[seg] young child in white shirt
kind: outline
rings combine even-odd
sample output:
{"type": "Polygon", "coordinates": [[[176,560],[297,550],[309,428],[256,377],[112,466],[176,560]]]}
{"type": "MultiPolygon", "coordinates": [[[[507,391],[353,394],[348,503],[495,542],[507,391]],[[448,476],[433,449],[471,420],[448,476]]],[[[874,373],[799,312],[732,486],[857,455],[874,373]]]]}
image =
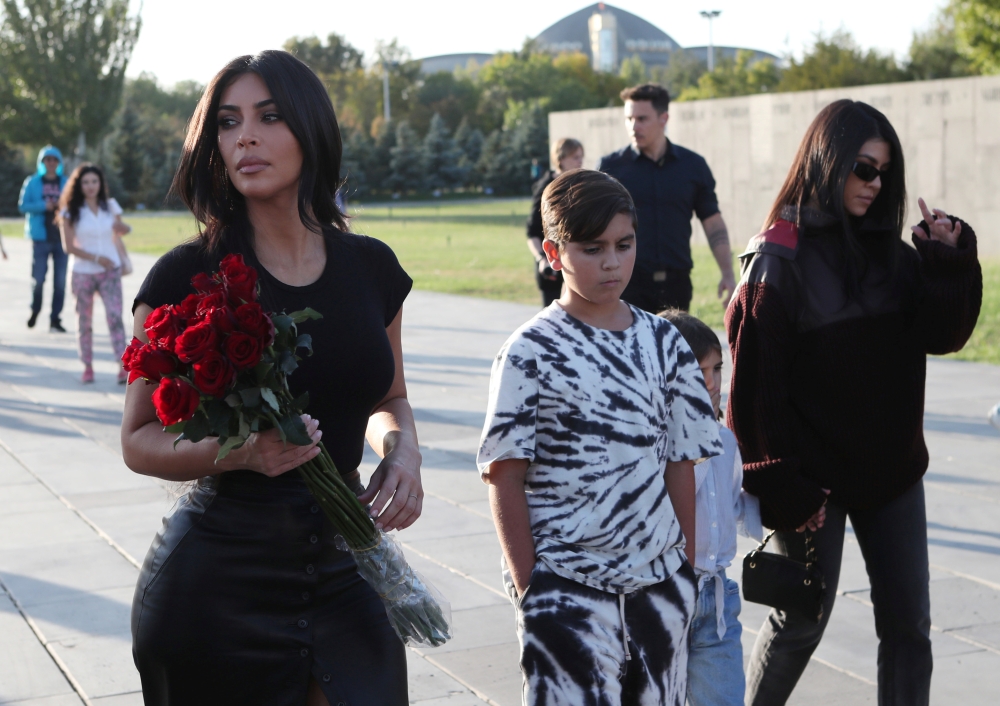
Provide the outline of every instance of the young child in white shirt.
{"type": "Polygon", "coordinates": [[[635,211],[629,192],[611,176],[588,170],[570,170],[560,175],[542,192],[543,248],[553,269],[564,273],[563,296],[513,333],[494,360],[486,420],[477,460],[482,479],[490,485],[490,502],[503,554],[504,584],[515,606],[525,706],[672,706],[683,703],[686,692],[688,630],[695,603],[695,573],[684,556],[694,559],[695,509],[694,461],[722,453],[718,425],[694,355],[671,323],[624,303],[619,297],[630,279],[635,257],[635,211]]]}
{"type": "MultiPolygon", "coordinates": [[[[763,534],[758,499],[742,490],[742,461],[734,434],[720,423],[719,430],[724,453],[695,465],[696,499],[696,547],[694,568],[698,578],[699,596],[689,635],[687,702],[691,706],[743,706],[745,685],[739,616],[741,605],[738,584],[726,576],[726,569],[736,555],[736,533],[761,541],[763,534]]],[[[717,418],[720,411],[723,359],[721,345],[717,336],[705,323],[687,313],[673,309],[659,314],[677,327],[696,356],[717,418]]]]}

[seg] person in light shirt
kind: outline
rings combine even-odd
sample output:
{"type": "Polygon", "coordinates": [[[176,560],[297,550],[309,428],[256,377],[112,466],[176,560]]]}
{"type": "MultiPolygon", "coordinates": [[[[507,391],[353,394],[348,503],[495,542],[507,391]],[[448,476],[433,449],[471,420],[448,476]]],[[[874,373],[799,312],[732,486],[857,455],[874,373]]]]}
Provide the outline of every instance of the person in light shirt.
{"type": "MultiPolygon", "coordinates": [[[[73,256],[71,288],[77,302],[79,353],[85,367],[81,380],[85,384],[94,382],[93,359],[93,309],[94,295],[99,294],[103,302],[113,350],[119,365],[126,346],[125,334],[122,317],[121,259],[115,241],[115,236],[128,234],[132,229],[121,220],[122,209],[115,199],[109,197],[103,173],[96,165],[85,163],[76,168],[68,180],[60,201],[60,227],[64,251],[73,256]]],[[[127,377],[125,370],[119,367],[117,378],[118,384],[125,384],[127,377]]]]}
{"type": "MultiPolygon", "coordinates": [[[[723,447],[723,454],[695,464],[696,495],[695,500],[696,530],[694,570],[698,578],[698,598],[689,634],[687,703],[691,706],[743,706],[745,689],[741,637],[739,585],[725,574],[737,551],[737,533],[761,541],[763,534],[758,499],[742,490],[742,460],[734,434],[720,423],[719,432],[723,447]]],[[[678,329],[697,359],[717,418],[720,412],[723,361],[721,344],[716,334],[699,319],[677,309],[670,309],[659,313],[678,329]]]]}

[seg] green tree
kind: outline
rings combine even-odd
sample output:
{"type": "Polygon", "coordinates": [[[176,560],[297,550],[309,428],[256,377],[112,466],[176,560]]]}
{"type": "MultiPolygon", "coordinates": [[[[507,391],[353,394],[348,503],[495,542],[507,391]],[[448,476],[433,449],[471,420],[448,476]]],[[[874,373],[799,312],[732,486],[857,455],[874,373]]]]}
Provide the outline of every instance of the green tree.
{"type": "Polygon", "coordinates": [[[2,0],[3,16],[0,25],[0,57],[6,79],[0,83],[0,134],[16,142],[31,143],[52,142],[68,149],[81,134],[94,140],[107,130],[119,105],[126,68],[141,27],[140,18],[128,14],[129,0],[2,0]]]}
{"type": "Polygon", "coordinates": [[[435,113],[423,142],[423,163],[426,179],[426,187],[432,190],[457,188],[463,184],[465,177],[465,171],[461,162],[464,153],[452,137],[444,120],[439,114],[435,113]]]}
{"type": "Polygon", "coordinates": [[[345,180],[346,198],[353,198],[366,196],[371,192],[372,186],[369,182],[368,170],[374,151],[374,141],[361,130],[352,130],[343,141],[343,153],[341,167],[341,177],[345,180]]]}
{"type": "Polygon", "coordinates": [[[283,48],[297,57],[313,69],[325,83],[336,109],[346,102],[353,86],[363,71],[363,53],[346,41],[344,37],[335,33],[330,33],[325,42],[314,36],[303,38],[295,37],[286,41],[283,48]]]}
{"type": "Polygon", "coordinates": [[[4,143],[0,141],[0,217],[15,217],[19,215],[17,204],[21,185],[28,173],[21,154],[4,143]]]}
{"type": "Polygon", "coordinates": [[[977,70],[986,74],[1000,73],[1000,0],[952,0],[951,8],[955,19],[955,31],[960,51],[969,59],[977,70]]]}
{"type": "Polygon", "coordinates": [[[465,176],[465,186],[479,186],[481,182],[481,175],[476,167],[483,150],[485,139],[481,130],[471,127],[468,119],[463,119],[455,133],[454,138],[456,143],[462,152],[459,164],[465,176]]]}
{"type": "Polygon", "coordinates": [[[753,52],[746,50],[740,50],[735,59],[724,59],[713,71],[702,74],[696,87],[687,87],[678,97],[679,101],[748,95],[773,91],[781,80],[781,73],[772,59],[754,60],[753,52]]]}
{"type": "Polygon", "coordinates": [[[395,133],[396,135],[395,146],[391,148],[390,171],[388,183],[392,191],[403,193],[424,191],[427,186],[427,174],[423,156],[422,144],[419,136],[406,119],[398,122],[395,133]]]}
{"type": "Polygon", "coordinates": [[[635,86],[646,82],[649,76],[646,65],[638,55],[633,55],[623,60],[620,67],[619,76],[626,86],[635,86]]]}
{"type": "Polygon", "coordinates": [[[975,71],[970,61],[960,52],[955,30],[954,5],[948,5],[943,8],[932,21],[928,29],[922,32],[915,32],[911,43],[906,70],[914,80],[928,80],[972,75],[975,71]]]}
{"type": "Polygon", "coordinates": [[[134,208],[137,202],[144,202],[140,194],[145,166],[143,153],[145,145],[143,140],[144,126],[141,118],[131,102],[126,102],[116,121],[117,123],[111,146],[112,162],[117,181],[116,197],[125,208],[134,208]]]}
{"type": "Polygon", "coordinates": [[[672,97],[679,97],[685,89],[697,86],[700,78],[707,70],[707,65],[692,54],[682,49],[672,51],[667,66],[648,67],[650,81],[663,85],[672,97]]]}
{"type": "Polygon", "coordinates": [[[784,71],[777,91],[795,91],[905,81],[908,77],[891,54],[883,54],[872,48],[864,53],[847,30],[841,29],[828,36],[821,33],[817,35],[814,44],[806,51],[801,61],[790,57],[788,68],[784,71]]]}

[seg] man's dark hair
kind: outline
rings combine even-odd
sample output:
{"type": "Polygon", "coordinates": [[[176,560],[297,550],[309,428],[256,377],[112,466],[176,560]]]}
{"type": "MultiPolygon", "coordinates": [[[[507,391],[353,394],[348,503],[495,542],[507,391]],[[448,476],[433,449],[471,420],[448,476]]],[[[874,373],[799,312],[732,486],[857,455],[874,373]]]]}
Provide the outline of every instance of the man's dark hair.
{"type": "Polygon", "coordinates": [[[632,199],[626,188],[614,178],[602,172],[585,169],[575,169],[561,173],[542,192],[541,215],[545,238],[559,245],[569,242],[587,242],[599,238],[615,216],[621,213],[629,215],[633,228],[637,228],[637,217],[632,199]]]}
{"type": "Polygon", "coordinates": [[[299,144],[303,158],[298,191],[298,210],[301,221],[309,229],[318,233],[330,226],[347,231],[347,220],[336,204],[335,195],[341,184],[340,171],[343,147],[339,127],[328,92],[316,74],[297,58],[284,51],[268,50],[255,55],[245,55],[232,60],[208,84],[190,122],[178,168],[171,189],[206,228],[200,237],[207,249],[214,250],[224,241],[234,240],[232,246],[240,246],[239,240],[252,235],[244,198],[233,186],[218,148],[217,115],[222,94],[241,75],[254,72],[265,82],[280,114],[299,144]]]}
{"type": "Polygon", "coordinates": [[[718,337],[712,329],[699,319],[684,311],[674,308],[659,312],[658,316],[667,319],[676,327],[691,349],[696,359],[700,362],[713,350],[722,355],[722,347],[718,337]]]}
{"type": "Polygon", "coordinates": [[[623,101],[649,101],[656,112],[660,114],[668,111],[670,100],[669,91],[659,84],[647,83],[625,89],[621,91],[620,96],[623,101]]]}

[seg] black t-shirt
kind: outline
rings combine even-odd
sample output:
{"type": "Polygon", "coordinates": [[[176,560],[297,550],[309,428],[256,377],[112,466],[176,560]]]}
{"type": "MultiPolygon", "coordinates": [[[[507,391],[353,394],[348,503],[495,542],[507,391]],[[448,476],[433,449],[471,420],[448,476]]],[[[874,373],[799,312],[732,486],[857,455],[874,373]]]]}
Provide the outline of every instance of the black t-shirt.
{"type": "MultiPolygon", "coordinates": [[[[313,356],[303,357],[298,368],[288,378],[293,396],[309,391],[310,400],[306,412],[320,421],[324,444],[342,473],[348,473],[359,466],[363,452],[364,436],[370,414],[390,388],[395,375],[394,359],[386,329],[399,311],[412,286],[412,279],[405,273],[391,249],[380,241],[361,235],[329,231],[325,235],[327,263],[318,281],[300,288],[281,283],[262,267],[250,248],[243,249],[244,260],[258,270],[261,293],[260,303],[266,311],[295,311],[309,306],[324,316],[319,320],[300,323],[298,332],[312,334],[313,356]]],[[[198,241],[180,245],[160,258],[143,281],[132,310],[141,302],[155,308],[164,304],[176,304],[193,291],[189,281],[198,272],[215,272],[225,252],[209,255],[198,241]]]]}
{"type": "MultiPolygon", "coordinates": [[[[50,203],[57,204],[61,194],[61,180],[58,176],[51,179],[42,176],[42,193],[47,205],[50,203]]],[[[50,210],[46,210],[44,214],[44,221],[46,229],[46,237],[48,241],[58,242],[61,238],[59,229],[54,219],[58,210],[55,206],[50,210]]]]}

